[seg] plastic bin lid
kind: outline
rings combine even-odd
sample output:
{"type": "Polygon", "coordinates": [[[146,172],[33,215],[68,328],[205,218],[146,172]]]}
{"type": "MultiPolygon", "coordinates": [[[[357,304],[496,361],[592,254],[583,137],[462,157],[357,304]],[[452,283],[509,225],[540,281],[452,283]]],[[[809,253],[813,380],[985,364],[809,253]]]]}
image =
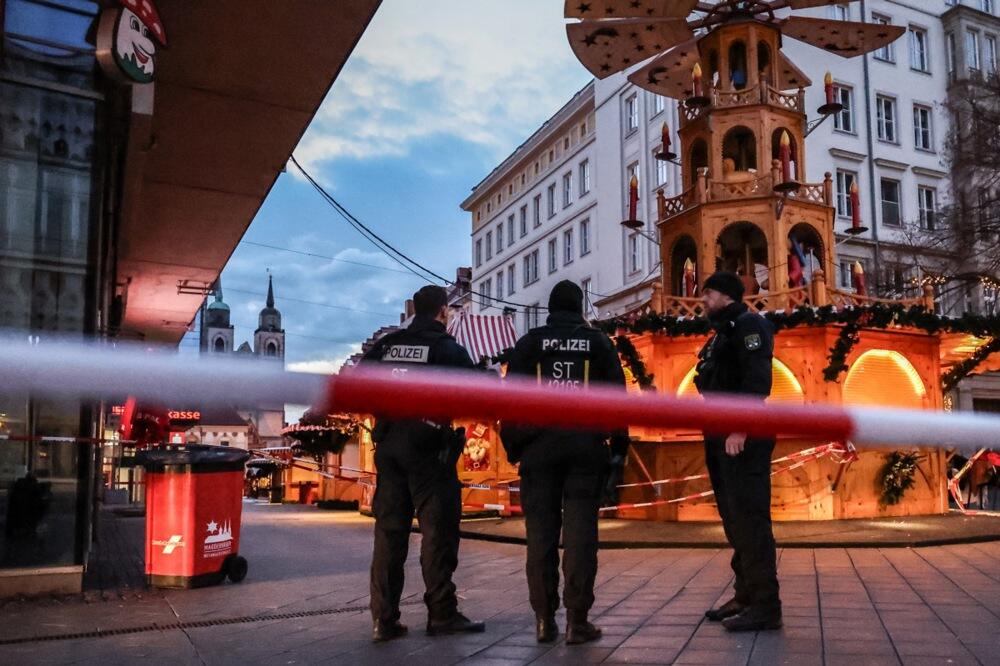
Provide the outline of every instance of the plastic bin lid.
{"type": "Polygon", "coordinates": [[[250,452],[239,448],[220,446],[196,445],[159,447],[138,452],[136,456],[137,462],[150,469],[161,469],[168,466],[213,467],[240,468],[250,457],[250,452]]]}

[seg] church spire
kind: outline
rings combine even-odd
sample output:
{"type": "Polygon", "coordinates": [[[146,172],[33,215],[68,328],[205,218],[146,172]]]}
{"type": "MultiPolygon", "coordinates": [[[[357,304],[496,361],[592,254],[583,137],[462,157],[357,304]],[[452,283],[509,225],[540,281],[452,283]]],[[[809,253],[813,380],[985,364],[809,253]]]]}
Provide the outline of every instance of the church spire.
{"type": "Polygon", "coordinates": [[[223,303],[223,294],[221,278],[221,273],[215,283],[213,287],[214,299],[216,303],[223,303]]]}
{"type": "MultiPolygon", "coordinates": [[[[269,275],[269,283],[266,304],[267,308],[274,308],[275,303],[274,299],[273,288],[273,279],[271,275],[269,275]]],[[[221,292],[221,285],[220,287],[220,294],[221,292]]]]}

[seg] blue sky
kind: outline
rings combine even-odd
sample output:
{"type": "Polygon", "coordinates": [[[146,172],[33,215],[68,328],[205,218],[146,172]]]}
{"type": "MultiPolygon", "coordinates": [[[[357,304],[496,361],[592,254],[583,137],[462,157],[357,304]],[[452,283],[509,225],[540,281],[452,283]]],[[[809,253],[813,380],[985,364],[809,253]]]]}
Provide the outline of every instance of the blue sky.
{"type": "MultiPolygon", "coordinates": [[[[561,0],[511,0],[501,3],[480,0],[385,0],[295,151],[296,158],[354,215],[401,250],[447,278],[470,261],[470,217],[458,207],[473,186],[590,79],[567,46],[561,0]]],[[[288,164],[223,273],[224,300],[232,307],[237,343],[251,339],[266,291],[267,269],[274,275],[276,299],[287,334],[287,363],[292,370],[334,371],[379,326],[396,323],[404,301],[424,282],[408,274],[349,227],[288,164]],[[258,247],[247,242],[267,244],[355,262],[347,263],[258,247]]],[[[194,347],[190,334],[183,347],[194,347]]]]}

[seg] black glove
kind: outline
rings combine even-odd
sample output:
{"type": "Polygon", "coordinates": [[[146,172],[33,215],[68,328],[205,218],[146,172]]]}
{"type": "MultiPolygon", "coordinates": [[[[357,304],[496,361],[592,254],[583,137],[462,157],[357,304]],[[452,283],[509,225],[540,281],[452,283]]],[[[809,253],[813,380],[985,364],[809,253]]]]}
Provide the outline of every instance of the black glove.
{"type": "Polygon", "coordinates": [[[611,506],[617,506],[619,502],[619,490],[618,486],[623,482],[625,465],[627,461],[627,455],[614,454],[610,460],[603,492],[602,506],[606,507],[611,506]]]}

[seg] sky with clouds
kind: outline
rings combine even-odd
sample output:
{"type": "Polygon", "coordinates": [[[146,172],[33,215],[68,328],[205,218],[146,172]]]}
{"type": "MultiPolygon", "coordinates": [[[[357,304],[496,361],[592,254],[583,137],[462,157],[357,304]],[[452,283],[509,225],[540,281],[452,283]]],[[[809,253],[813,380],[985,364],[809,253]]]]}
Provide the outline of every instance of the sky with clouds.
{"type": "MultiPolygon", "coordinates": [[[[458,207],[473,187],[591,78],[573,56],[565,37],[562,0],[510,0],[500,3],[481,0],[384,0],[293,155],[350,212],[388,241],[439,274],[452,278],[458,266],[470,264],[470,217],[458,207]]],[[[237,344],[252,337],[267,289],[267,270],[274,276],[276,305],[283,315],[289,369],[333,372],[380,326],[398,323],[403,301],[423,284],[354,231],[289,164],[257,215],[222,275],[225,301],[231,306],[237,344]]],[[[197,349],[197,334],[188,335],[181,347],[197,349]]]]}

